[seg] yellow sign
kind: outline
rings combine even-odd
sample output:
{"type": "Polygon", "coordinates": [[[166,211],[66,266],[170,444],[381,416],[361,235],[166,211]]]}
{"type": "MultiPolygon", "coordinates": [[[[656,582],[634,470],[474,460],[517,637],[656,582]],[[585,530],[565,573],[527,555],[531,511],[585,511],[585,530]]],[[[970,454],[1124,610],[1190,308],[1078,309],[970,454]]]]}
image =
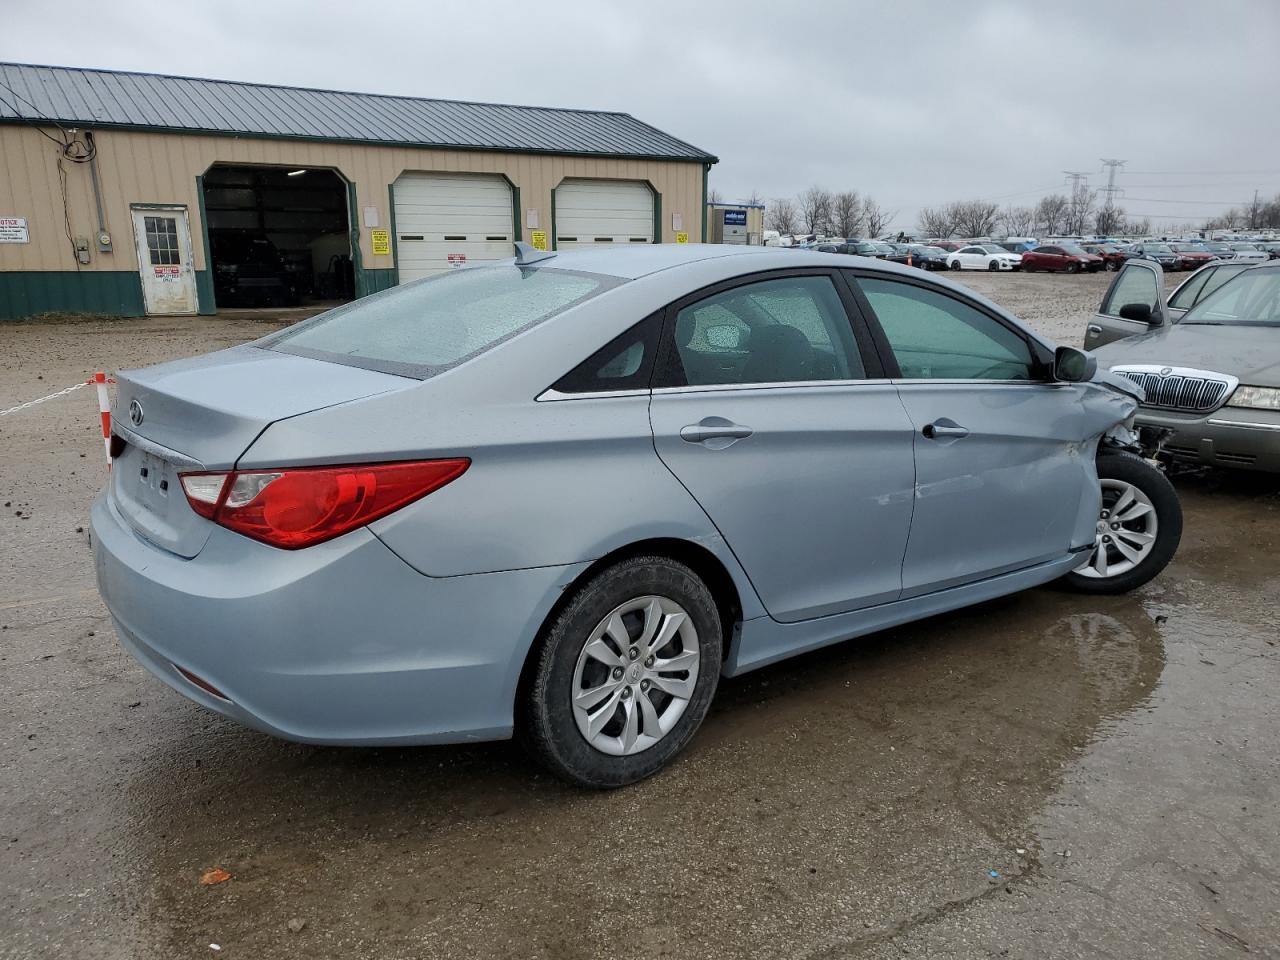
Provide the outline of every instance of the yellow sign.
{"type": "Polygon", "coordinates": [[[689,241],[689,236],[688,232],[677,232],[675,235],[675,242],[678,244],[687,244],[689,241]]]}
{"type": "Polygon", "coordinates": [[[544,230],[532,230],[530,234],[530,242],[535,249],[545,251],[548,249],[547,240],[547,232],[544,230]]]}
{"type": "Polygon", "coordinates": [[[391,251],[390,236],[389,231],[385,229],[373,229],[371,233],[372,248],[374,256],[383,255],[390,255],[391,251]]]}

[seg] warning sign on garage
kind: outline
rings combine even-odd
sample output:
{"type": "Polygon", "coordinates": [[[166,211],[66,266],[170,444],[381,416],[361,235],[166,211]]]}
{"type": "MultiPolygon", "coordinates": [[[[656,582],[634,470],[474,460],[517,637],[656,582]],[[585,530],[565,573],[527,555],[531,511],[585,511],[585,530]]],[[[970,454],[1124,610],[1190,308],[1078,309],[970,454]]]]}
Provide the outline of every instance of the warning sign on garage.
{"type": "Polygon", "coordinates": [[[29,243],[28,227],[26,218],[0,217],[0,243],[29,243]]]}
{"type": "Polygon", "coordinates": [[[451,253],[447,255],[447,260],[450,266],[454,268],[462,267],[466,265],[467,258],[465,254],[459,253],[451,253]]]}
{"type": "Polygon", "coordinates": [[[375,256],[384,255],[390,255],[391,251],[390,236],[389,231],[385,229],[373,229],[371,232],[372,249],[375,256]]]}
{"type": "Polygon", "coordinates": [[[677,232],[675,236],[675,242],[679,244],[687,244],[689,241],[689,236],[687,232],[677,232]]]}
{"type": "Polygon", "coordinates": [[[544,251],[548,250],[547,241],[547,232],[544,230],[533,230],[530,235],[532,246],[536,249],[544,251]]]}

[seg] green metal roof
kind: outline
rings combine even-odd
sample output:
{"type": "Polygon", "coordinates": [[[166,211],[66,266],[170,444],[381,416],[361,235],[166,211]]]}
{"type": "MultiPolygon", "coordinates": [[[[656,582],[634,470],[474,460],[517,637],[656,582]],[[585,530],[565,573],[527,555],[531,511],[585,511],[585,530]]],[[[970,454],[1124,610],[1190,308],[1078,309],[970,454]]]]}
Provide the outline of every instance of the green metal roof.
{"type": "Polygon", "coordinates": [[[94,129],[111,127],[455,149],[522,152],[715,163],[718,158],[624,113],[464,102],[267,85],[121,71],[0,63],[0,122],[43,119],[94,129]]]}

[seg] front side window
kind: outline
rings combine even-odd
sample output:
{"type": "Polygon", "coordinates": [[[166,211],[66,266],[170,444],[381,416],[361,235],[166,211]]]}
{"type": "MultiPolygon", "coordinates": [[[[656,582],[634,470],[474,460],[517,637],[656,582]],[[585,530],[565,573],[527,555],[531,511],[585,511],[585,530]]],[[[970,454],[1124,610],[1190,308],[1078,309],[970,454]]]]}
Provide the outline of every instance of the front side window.
{"type": "Polygon", "coordinates": [[[674,347],[669,386],[700,386],[861,379],[865,374],[846,313],[832,280],[826,276],[776,278],[736,287],[713,295],[679,310],[673,327],[674,347]]]}
{"type": "Polygon", "coordinates": [[[1216,273],[1218,268],[1209,268],[1192,277],[1176,291],[1169,301],[1169,307],[1177,309],[1187,309],[1192,306],[1210,278],[1216,273]]]}
{"type": "Polygon", "coordinates": [[[1158,304],[1158,279],[1154,270],[1134,264],[1125,268],[1120,274],[1107,295],[1101,308],[1101,314],[1118,318],[1121,307],[1132,304],[1145,304],[1154,314],[1158,304]]]}
{"type": "Polygon", "coordinates": [[[408,376],[424,378],[464,362],[528,328],[623,282],[618,278],[553,269],[504,265],[457,270],[418,281],[346,304],[260,341],[259,345],[273,350],[408,376]]]}
{"type": "Polygon", "coordinates": [[[898,281],[862,278],[857,281],[874,311],[904,378],[921,379],[1035,380],[1035,363],[1030,347],[1025,339],[993,318],[971,306],[937,291],[898,281]]]}

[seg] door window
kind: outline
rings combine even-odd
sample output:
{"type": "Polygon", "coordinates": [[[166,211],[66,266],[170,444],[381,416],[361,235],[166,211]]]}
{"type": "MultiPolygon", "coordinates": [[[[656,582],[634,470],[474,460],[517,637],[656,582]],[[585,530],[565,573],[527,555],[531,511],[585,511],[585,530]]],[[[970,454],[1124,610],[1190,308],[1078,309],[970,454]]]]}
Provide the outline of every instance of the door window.
{"type": "Polygon", "coordinates": [[[1143,267],[1133,266],[1125,269],[1120,273],[1105,299],[1101,309],[1102,315],[1118,317],[1121,307],[1130,304],[1143,304],[1149,307],[1153,313],[1157,310],[1159,297],[1157,284],[1158,279],[1154,271],[1143,267]]]}
{"type": "Polygon", "coordinates": [[[1217,272],[1217,268],[1210,268],[1189,279],[1186,283],[1179,288],[1169,302],[1169,306],[1176,309],[1189,309],[1196,301],[1199,294],[1209,279],[1217,272]]]}
{"type": "Polygon", "coordinates": [[[1030,347],[1024,338],[981,311],[947,295],[915,285],[896,281],[862,278],[858,282],[875,312],[904,378],[927,379],[1034,380],[1036,365],[1030,347]]]}
{"type": "Polygon", "coordinates": [[[145,216],[145,233],[150,262],[153,265],[176,265],[180,264],[176,219],[172,217],[145,216]]]}
{"type": "Polygon", "coordinates": [[[586,360],[556,383],[554,389],[562,393],[591,393],[641,389],[648,389],[661,327],[662,312],[659,311],[617,337],[586,360]]]}
{"type": "Polygon", "coordinates": [[[676,314],[671,368],[667,386],[697,386],[863,379],[866,373],[855,345],[849,320],[832,280],[826,276],[777,278],[731,288],[685,307],[676,314]]]}

